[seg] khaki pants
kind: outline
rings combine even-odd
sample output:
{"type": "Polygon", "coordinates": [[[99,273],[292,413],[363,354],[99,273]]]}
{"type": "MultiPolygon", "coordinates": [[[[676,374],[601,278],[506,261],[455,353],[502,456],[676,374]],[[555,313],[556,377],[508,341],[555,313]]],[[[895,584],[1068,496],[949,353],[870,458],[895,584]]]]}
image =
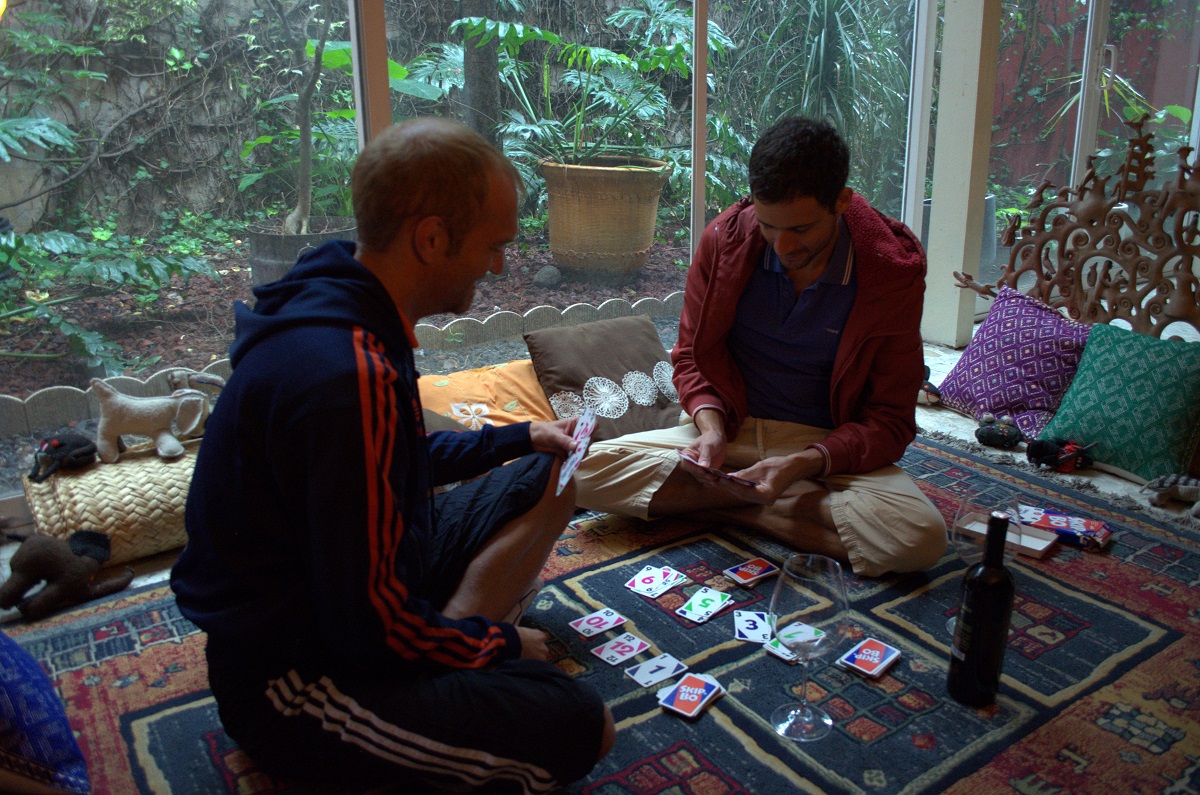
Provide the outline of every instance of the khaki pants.
{"type": "MultiPolygon", "coordinates": [[[[891,465],[868,473],[833,475],[819,481],[829,490],[831,510],[839,537],[846,548],[854,573],[865,576],[878,576],[890,571],[905,572],[927,569],[941,558],[946,548],[946,528],[941,514],[898,466],[891,465]]],[[[679,462],[677,451],[686,447],[699,435],[688,418],[678,427],[627,435],[591,445],[576,475],[577,503],[583,507],[647,519],[651,499],[679,462]]],[[[769,457],[793,453],[825,437],[826,430],[789,422],[747,418],[737,437],[728,443],[724,468],[734,472],[769,457]]]]}

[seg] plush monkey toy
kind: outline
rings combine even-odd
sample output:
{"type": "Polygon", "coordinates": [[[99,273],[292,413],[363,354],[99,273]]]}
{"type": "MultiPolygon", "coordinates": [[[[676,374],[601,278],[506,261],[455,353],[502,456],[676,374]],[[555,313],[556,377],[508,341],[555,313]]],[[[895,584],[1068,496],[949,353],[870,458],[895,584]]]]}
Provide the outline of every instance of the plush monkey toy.
{"type": "Polygon", "coordinates": [[[99,532],[82,530],[73,533],[68,542],[53,536],[33,535],[26,538],[11,558],[11,576],[0,588],[0,607],[7,609],[16,606],[26,621],[38,620],[58,611],[89,600],[121,591],[133,580],[133,570],[129,567],[100,581],[95,580],[97,573],[110,556],[110,541],[108,536],[99,532]],[[44,579],[45,587],[27,598],[26,593],[44,579]]]}

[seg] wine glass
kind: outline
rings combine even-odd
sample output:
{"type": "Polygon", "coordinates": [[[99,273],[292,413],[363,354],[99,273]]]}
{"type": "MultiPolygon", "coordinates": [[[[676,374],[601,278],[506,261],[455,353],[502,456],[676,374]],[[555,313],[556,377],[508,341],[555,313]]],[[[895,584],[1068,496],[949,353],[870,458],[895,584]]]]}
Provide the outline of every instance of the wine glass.
{"type": "Polygon", "coordinates": [[[817,554],[795,554],[787,559],[775,583],[769,609],[772,632],[781,644],[797,656],[803,671],[798,702],[783,705],[773,710],[770,721],[779,735],[797,742],[816,740],[828,734],[832,727],[832,718],[823,710],[808,702],[807,693],[810,661],[834,651],[848,635],[847,616],[847,599],[842,568],[836,560],[817,554]]]}
{"type": "MultiPolygon", "coordinates": [[[[1003,487],[990,487],[986,489],[970,489],[964,495],[957,510],[953,524],[949,528],[950,546],[969,569],[982,561],[986,544],[987,519],[991,512],[998,511],[1007,514],[1009,521],[1004,560],[1007,565],[1016,555],[1022,540],[1022,527],[1019,514],[1020,496],[1017,492],[1003,487]]],[[[957,617],[951,616],[946,623],[947,632],[953,637],[957,617]]]]}

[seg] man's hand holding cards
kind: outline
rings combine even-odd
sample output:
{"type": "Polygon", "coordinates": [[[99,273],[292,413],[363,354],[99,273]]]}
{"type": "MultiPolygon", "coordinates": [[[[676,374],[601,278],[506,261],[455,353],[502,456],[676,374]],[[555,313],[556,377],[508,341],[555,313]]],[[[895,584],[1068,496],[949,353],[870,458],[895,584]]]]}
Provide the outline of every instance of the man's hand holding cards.
{"type": "Polygon", "coordinates": [[[561,494],[580,464],[586,452],[596,425],[596,413],[591,407],[586,407],[577,419],[572,439],[576,442],[576,446],[561,466],[556,492],[556,496],[561,494]]]}
{"type": "Polygon", "coordinates": [[[681,450],[677,452],[681,459],[698,468],[720,479],[724,479],[737,484],[745,486],[755,487],[759,485],[757,482],[738,477],[719,469],[702,465],[695,459],[685,452],[681,450]]]}

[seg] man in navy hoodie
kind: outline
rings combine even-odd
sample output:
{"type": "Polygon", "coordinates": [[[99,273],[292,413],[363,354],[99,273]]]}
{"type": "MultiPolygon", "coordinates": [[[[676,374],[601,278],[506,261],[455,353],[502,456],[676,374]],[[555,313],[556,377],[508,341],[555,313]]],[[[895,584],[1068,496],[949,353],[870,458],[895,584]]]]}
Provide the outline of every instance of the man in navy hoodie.
{"type": "Polygon", "coordinates": [[[559,465],[572,447],[572,420],[426,434],[416,382],[413,324],[424,315],[468,310],[478,278],[502,271],[505,247],[516,237],[519,178],[512,165],[476,133],[448,119],[417,119],[389,128],[362,150],[351,180],[359,243],[334,241],[305,255],[282,280],[256,288],[254,310],[238,304],[232,374],[207,424],[187,504],[188,543],[170,579],[182,613],[207,633],[209,678],[226,732],[269,774],[339,790],[383,786],[419,791],[547,792],[585,775],[613,744],[612,716],[597,695],[548,662],[547,634],[512,622],[573,510],[574,487],[555,495],[559,465]],[[436,485],[469,481],[435,496],[436,485]]]}

